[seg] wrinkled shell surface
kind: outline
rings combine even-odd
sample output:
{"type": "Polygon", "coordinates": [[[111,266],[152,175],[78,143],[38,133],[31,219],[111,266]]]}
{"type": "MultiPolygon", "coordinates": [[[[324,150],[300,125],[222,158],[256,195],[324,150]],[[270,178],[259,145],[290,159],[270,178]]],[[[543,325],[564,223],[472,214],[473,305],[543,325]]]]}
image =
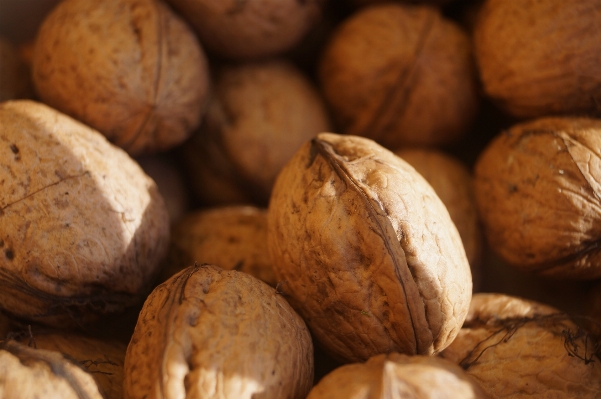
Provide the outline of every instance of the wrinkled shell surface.
{"type": "Polygon", "coordinates": [[[601,277],[601,253],[598,248],[601,237],[600,211],[601,203],[601,121],[592,119],[562,118],[545,118],[517,125],[495,138],[481,154],[475,166],[475,189],[477,204],[490,246],[507,262],[527,271],[560,278],[591,279],[601,277]]]}
{"type": "Polygon", "coordinates": [[[125,398],[167,397],[172,398],[209,398],[240,399],[263,398],[304,399],[313,383],[313,348],[310,334],[303,321],[276,290],[248,274],[235,271],[225,271],[215,266],[204,265],[185,269],[157,287],[146,301],[127,351],[125,366],[125,398]]]}
{"type": "Polygon", "coordinates": [[[601,360],[591,353],[591,341],[585,342],[585,333],[572,323],[566,315],[549,306],[501,294],[486,294],[480,293],[473,296],[469,314],[460,333],[450,346],[442,352],[442,356],[460,365],[480,382],[483,389],[494,398],[530,398],[534,397],[565,398],[598,398],[601,394],[601,360]],[[587,363],[584,358],[592,361],[587,363]]]}
{"type": "Polygon", "coordinates": [[[169,237],[168,215],[155,184],[126,153],[107,142],[101,134],[42,104],[29,101],[14,101],[0,104],[0,234],[0,305],[6,312],[22,318],[58,326],[87,323],[99,314],[119,311],[141,299],[158,270],[159,261],[166,255],[169,237]]]}
{"type": "Polygon", "coordinates": [[[2,378],[0,382],[0,397],[4,399],[36,399],[40,398],[59,399],[103,399],[92,376],[84,371],[80,366],[58,352],[47,350],[31,348],[15,341],[0,342],[0,374],[2,378]]]}
{"type": "Polygon", "coordinates": [[[307,399],[381,399],[385,398],[396,399],[449,399],[464,398],[477,399],[488,398],[471,376],[454,363],[437,357],[421,356],[409,356],[395,353],[374,356],[364,363],[355,363],[342,366],[325,376],[310,392],[307,399]]]}
{"type": "Polygon", "coordinates": [[[448,345],[459,330],[467,313],[472,290],[472,281],[469,267],[460,237],[446,209],[431,187],[414,169],[401,159],[369,139],[324,133],[303,146],[281,172],[274,188],[268,212],[268,244],[276,276],[288,300],[303,317],[317,340],[332,354],[348,361],[363,361],[376,354],[397,351],[409,354],[435,354],[448,345]]]}
{"type": "Polygon", "coordinates": [[[319,77],[324,95],[341,132],[370,138],[393,150],[403,145],[430,145],[446,143],[457,139],[465,133],[477,109],[477,99],[475,79],[476,73],[471,54],[471,43],[468,37],[457,25],[441,16],[440,12],[433,7],[395,4],[384,4],[361,9],[339,25],[329,41],[319,62],[319,77]]]}
{"type": "Polygon", "coordinates": [[[276,176],[284,165],[304,143],[319,133],[331,130],[325,105],[313,84],[292,64],[278,58],[265,61],[224,66],[219,71],[215,80],[214,94],[201,129],[186,146],[186,153],[191,175],[198,197],[208,204],[251,202],[266,205],[276,176]],[[230,186],[230,190],[222,189],[224,185],[230,186]],[[237,195],[230,195],[229,191],[234,191],[237,195]],[[248,198],[245,202],[239,198],[248,198]]]}
{"type": "Polygon", "coordinates": [[[583,0],[573,3],[562,0],[527,0],[521,1],[489,0],[483,3],[474,31],[475,54],[485,92],[500,106],[515,116],[524,117],[544,116],[554,114],[592,114],[601,115],[601,53],[601,3],[597,0],[583,0]]]}
{"type": "Polygon", "coordinates": [[[161,281],[165,280],[181,270],[196,263],[200,264],[207,263],[216,265],[226,270],[236,270],[247,273],[275,287],[276,282],[267,248],[267,213],[265,209],[249,206],[231,206],[233,207],[212,208],[196,211],[187,215],[172,228],[170,251],[166,262],[167,266],[163,271],[161,281]]]}
{"type": "Polygon", "coordinates": [[[166,150],[183,142],[199,124],[206,104],[209,81],[207,61],[199,44],[190,28],[163,3],[153,0],[107,0],[99,2],[84,0],[67,0],[60,3],[46,18],[39,30],[34,49],[33,64],[33,77],[35,88],[42,101],[82,121],[103,133],[107,138],[133,155],[166,150]]]}
{"type": "Polygon", "coordinates": [[[202,43],[211,51],[222,56],[233,58],[256,58],[269,56],[281,53],[287,50],[297,43],[314,24],[321,14],[321,4],[324,0],[310,0],[306,1],[290,0],[255,0],[251,1],[229,0],[168,0],[191,24],[197,32],[202,43]]]}

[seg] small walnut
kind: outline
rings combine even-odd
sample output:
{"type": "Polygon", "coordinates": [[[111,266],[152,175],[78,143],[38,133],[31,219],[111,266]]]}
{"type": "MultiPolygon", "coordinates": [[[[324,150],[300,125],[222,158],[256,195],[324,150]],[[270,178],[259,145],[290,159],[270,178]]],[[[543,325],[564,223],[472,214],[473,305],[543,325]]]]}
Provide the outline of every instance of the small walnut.
{"type": "Polygon", "coordinates": [[[444,18],[436,8],[425,6],[414,6],[391,3],[361,9],[339,25],[326,46],[319,64],[319,76],[324,95],[332,111],[341,132],[370,138],[391,149],[395,149],[403,145],[430,145],[446,143],[459,139],[467,130],[476,112],[478,100],[476,89],[476,71],[472,60],[470,40],[458,25],[444,18]]]}
{"type": "Polygon", "coordinates": [[[236,270],[247,273],[275,287],[276,282],[267,248],[267,210],[251,206],[232,206],[199,210],[188,214],[172,228],[170,251],[166,261],[166,266],[162,273],[161,281],[165,280],[181,270],[196,263],[200,264],[207,263],[216,265],[226,270],[236,270]]]}
{"type": "Polygon", "coordinates": [[[318,133],[331,130],[324,103],[314,86],[303,73],[291,64],[281,59],[272,59],[256,62],[222,66],[217,74],[213,96],[204,122],[201,128],[185,146],[185,154],[196,194],[207,205],[218,205],[229,203],[253,203],[266,206],[275,178],[282,167],[302,145],[318,133]]]}
{"type": "Polygon", "coordinates": [[[460,365],[479,382],[482,388],[492,397],[501,398],[551,397],[556,398],[599,398],[601,394],[601,363],[590,336],[570,320],[569,316],[543,304],[501,294],[486,294],[480,293],[473,296],[469,314],[457,338],[440,355],[460,365]]]}
{"type": "Polygon", "coordinates": [[[503,109],[518,117],[540,117],[555,114],[574,114],[601,115],[601,23],[601,8],[598,0],[581,0],[573,3],[562,0],[525,0],[519,1],[487,0],[480,10],[474,30],[475,55],[485,93],[503,109]]]}
{"type": "Polygon", "coordinates": [[[353,136],[322,133],[302,147],[280,173],[273,191],[268,211],[268,244],[275,274],[287,299],[306,321],[315,337],[327,351],[338,358],[348,361],[362,361],[374,355],[394,351],[410,354],[436,354],[451,342],[460,328],[468,309],[472,290],[472,280],[469,266],[460,237],[446,209],[429,184],[406,162],[369,139],[353,136]]]}
{"type": "Polygon", "coordinates": [[[304,399],[312,386],[313,378],[313,347],[309,331],[303,321],[275,289],[247,274],[235,271],[225,271],[215,266],[203,265],[185,269],[157,287],[146,300],[126,353],[124,391],[127,399],[151,397],[249,399],[254,398],[277,399],[281,398],[304,399]]]}
{"type": "Polygon", "coordinates": [[[342,366],[336,369],[324,377],[310,392],[306,399],[345,399],[350,398],[359,399],[401,398],[408,399],[453,399],[460,398],[483,399],[488,398],[474,379],[456,364],[441,358],[426,356],[409,356],[395,353],[377,355],[371,358],[364,363],[355,363],[342,366]]]}
{"type": "Polygon", "coordinates": [[[561,278],[590,279],[601,277],[601,252],[598,244],[601,234],[599,207],[601,203],[601,120],[578,118],[544,118],[514,126],[494,139],[482,153],[475,166],[475,191],[477,204],[486,235],[491,248],[507,262],[525,271],[561,278]]]}
{"type": "Polygon", "coordinates": [[[42,101],[102,132],[107,138],[133,155],[167,150],[183,142],[200,123],[206,105],[209,84],[208,67],[203,51],[190,28],[162,2],[153,0],[65,0],[58,4],[41,25],[35,43],[33,61],[33,79],[36,90],[42,101]]]}
{"type": "Polygon", "coordinates": [[[257,58],[271,56],[282,53],[294,46],[309,30],[319,18],[321,14],[323,0],[222,0],[218,1],[210,0],[168,0],[191,24],[195,29],[202,43],[211,51],[221,56],[238,59],[245,58],[257,58]]]}

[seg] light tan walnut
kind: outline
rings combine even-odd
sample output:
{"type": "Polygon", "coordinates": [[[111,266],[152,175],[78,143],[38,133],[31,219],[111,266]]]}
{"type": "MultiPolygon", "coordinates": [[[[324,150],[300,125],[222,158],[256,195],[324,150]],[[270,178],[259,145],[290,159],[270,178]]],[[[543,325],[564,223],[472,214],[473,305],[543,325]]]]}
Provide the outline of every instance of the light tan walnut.
{"type": "Polygon", "coordinates": [[[363,361],[374,355],[396,351],[408,354],[435,354],[447,346],[460,329],[468,309],[472,291],[472,278],[461,239],[445,207],[432,188],[410,165],[373,141],[362,137],[322,133],[302,147],[280,173],[273,191],[268,211],[268,243],[275,274],[287,299],[306,321],[314,336],[328,352],[340,359],[348,361],[363,361]]]}
{"type": "Polygon", "coordinates": [[[521,270],[558,278],[589,279],[601,277],[601,253],[598,248],[601,237],[600,211],[601,203],[601,119],[566,118],[543,118],[515,125],[492,140],[480,155],[475,166],[475,190],[477,205],[489,244],[506,262],[517,267],[521,270]]]}
{"type": "Polygon", "coordinates": [[[208,97],[209,78],[207,61],[198,41],[186,23],[162,2],[154,0],[65,0],[58,4],[46,18],[39,29],[34,48],[33,61],[33,79],[36,91],[42,101],[100,131],[112,142],[134,155],[163,151],[182,143],[200,123],[208,97]]]}
{"type": "Polygon", "coordinates": [[[304,322],[276,290],[250,275],[236,271],[227,271],[212,265],[188,267],[157,287],[148,298],[140,314],[136,328],[126,353],[124,391],[126,399],[147,397],[249,399],[254,398],[277,399],[281,398],[304,399],[311,387],[313,380],[313,347],[310,334],[304,322]]]}
{"type": "Polygon", "coordinates": [[[0,256],[0,307],[7,313],[20,318],[60,327],[88,324],[99,315],[118,312],[142,299],[147,293],[168,248],[169,226],[167,210],[155,184],[125,152],[111,144],[98,132],[40,103],[25,100],[0,103],[0,256]]]}
{"type": "Polygon", "coordinates": [[[458,336],[449,347],[442,352],[443,357],[460,365],[479,382],[483,389],[494,398],[515,399],[539,397],[543,398],[598,398],[601,394],[601,363],[590,336],[570,320],[569,316],[543,304],[501,294],[490,294],[478,293],[473,296],[469,314],[458,336]]]}
{"type": "Polygon", "coordinates": [[[380,399],[387,398],[420,399],[481,399],[488,398],[473,378],[457,365],[440,357],[420,356],[409,356],[395,353],[377,355],[369,359],[364,363],[347,364],[336,369],[324,377],[310,392],[306,399],[380,399]]]}

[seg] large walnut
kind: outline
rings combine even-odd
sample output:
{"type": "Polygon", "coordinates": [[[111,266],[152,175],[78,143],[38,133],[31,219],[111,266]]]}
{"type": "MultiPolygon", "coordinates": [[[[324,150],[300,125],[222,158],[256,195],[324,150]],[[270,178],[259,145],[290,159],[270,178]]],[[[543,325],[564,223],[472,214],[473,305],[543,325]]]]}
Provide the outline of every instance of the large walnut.
{"type": "Polygon", "coordinates": [[[601,277],[601,252],[599,248],[601,229],[599,208],[601,203],[601,120],[574,118],[544,118],[514,126],[496,137],[481,154],[475,166],[475,191],[477,204],[490,246],[507,262],[525,271],[561,278],[590,279],[601,277]]]}
{"type": "Polygon", "coordinates": [[[207,63],[202,49],[190,28],[162,2],[154,0],[64,0],[48,15],[39,29],[34,48],[33,65],[33,79],[36,90],[42,101],[78,119],[103,133],[107,138],[133,155],[166,150],[183,142],[199,124],[206,104],[209,81],[207,63]]]}
{"type": "Polygon", "coordinates": [[[456,364],[438,357],[422,356],[409,356],[396,353],[375,355],[364,363],[355,363],[342,366],[336,369],[324,377],[310,392],[306,399],[379,399],[387,398],[420,399],[455,399],[460,398],[481,399],[488,398],[474,379],[456,364]]]}
{"type": "Polygon", "coordinates": [[[407,163],[371,140],[360,137],[322,133],[302,147],[280,173],[273,191],[268,212],[268,243],[275,273],[282,291],[307,322],[315,338],[332,354],[348,361],[362,361],[376,354],[397,351],[407,354],[436,354],[451,342],[460,328],[468,309],[472,290],[470,269],[460,237],[446,209],[429,184],[407,163]]]}
{"type": "Polygon", "coordinates": [[[169,226],[167,211],[155,184],[125,152],[109,143],[100,133],[42,104],[26,100],[0,103],[0,231],[0,307],[7,313],[22,318],[61,327],[86,324],[101,314],[118,312],[140,300],[148,291],[168,248],[169,226]]]}
{"type": "Polygon", "coordinates": [[[475,53],[485,93],[501,107],[515,116],[524,117],[544,116],[554,114],[592,114],[601,115],[601,57],[601,3],[597,0],[581,0],[573,3],[562,0],[522,0],[518,1],[496,0],[487,0],[480,10],[474,30],[475,53]]]}
{"type": "Polygon", "coordinates": [[[553,308],[539,303],[505,295],[480,293],[473,296],[469,314],[458,336],[449,347],[442,352],[442,356],[460,365],[479,382],[483,389],[493,397],[511,399],[539,397],[566,398],[601,398],[601,359],[594,353],[595,347],[588,334],[571,321],[569,317],[553,308]]]}
{"type": "Polygon", "coordinates": [[[124,390],[125,398],[214,398],[233,399],[270,398],[305,399],[313,381],[313,347],[310,334],[304,322],[276,290],[250,275],[236,271],[226,271],[215,266],[204,265],[187,268],[157,287],[146,300],[126,353],[124,390]]]}
{"type": "Polygon", "coordinates": [[[437,8],[425,6],[413,6],[390,3],[363,8],[341,23],[330,39],[319,62],[319,77],[325,97],[341,132],[370,138],[391,149],[395,149],[403,145],[429,145],[446,143],[457,140],[466,132],[477,110],[476,72],[471,53],[471,41],[459,26],[443,17],[437,8]]]}

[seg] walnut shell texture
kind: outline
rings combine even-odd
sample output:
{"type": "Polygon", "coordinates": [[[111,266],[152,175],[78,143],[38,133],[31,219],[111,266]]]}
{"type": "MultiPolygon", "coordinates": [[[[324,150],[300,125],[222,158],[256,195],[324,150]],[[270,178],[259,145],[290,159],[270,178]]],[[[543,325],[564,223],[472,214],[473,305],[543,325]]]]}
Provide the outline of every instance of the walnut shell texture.
{"type": "Polygon", "coordinates": [[[155,184],[125,152],[111,144],[98,132],[40,103],[23,100],[0,103],[0,193],[0,291],[0,307],[14,316],[59,327],[87,324],[101,314],[117,312],[137,302],[149,291],[152,280],[158,273],[159,264],[166,254],[169,240],[169,221],[164,202],[155,184]]]}
{"type": "Polygon", "coordinates": [[[561,114],[601,115],[601,71],[598,66],[601,62],[601,3],[597,0],[584,0],[569,4],[562,0],[526,0],[522,1],[488,0],[483,3],[474,28],[474,51],[485,93],[501,107],[513,115],[520,117],[538,117],[561,114]]]}
{"type": "Polygon", "coordinates": [[[304,145],[284,168],[277,179],[268,210],[268,244],[275,274],[287,299],[306,321],[314,336],[328,352],[340,359],[348,361],[363,361],[376,354],[396,351],[408,354],[436,354],[450,343],[460,328],[468,309],[472,290],[471,273],[460,237],[446,209],[429,184],[407,163],[373,141],[362,137],[323,133],[304,145]]]}
{"type": "Polygon", "coordinates": [[[601,277],[601,252],[598,247],[601,237],[600,209],[601,201],[601,120],[583,118],[551,117],[518,124],[496,137],[480,155],[475,166],[475,190],[477,205],[489,244],[506,262],[526,271],[559,278],[590,279],[601,277]]]}
{"type": "Polygon", "coordinates": [[[324,377],[310,392],[306,399],[380,399],[387,398],[420,399],[451,399],[460,398],[481,399],[488,398],[474,379],[456,364],[438,357],[424,356],[409,356],[395,353],[377,355],[369,359],[364,363],[347,364],[336,369],[324,377]]]}
{"type": "Polygon", "coordinates": [[[304,399],[313,384],[313,347],[310,334],[304,322],[276,290],[252,276],[236,271],[226,271],[211,264],[187,268],[156,288],[146,301],[126,354],[124,390],[126,399],[151,397],[248,399],[253,398],[304,399]]]}
{"type": "Polygon", "coordinates": [[[442,352],[442,356],[460,365],[479,382],[484,391],[495,398],[513,399],[538,397],[569,398],[598,398],[601,394],[601,361],[592,351],[592,345],[589,336],[570,320],[568,316],[547,305],[501,294],[478,293],[473,296],[469,314],[461,331],[453,343],[442,352]]]}
{"type": "Polygon", "coordinates": [[[100,131],[111,141],[134,155],[163,151],[182,143],[200,123],[208,98],[209,81],[207,60],[194,34],[184,21],[159,0],[109,0],[98,2],[83,0],[67,0],[58,4],[46,18],[38,31],[33,55],[33,81],[37,92],[42,101],[100,131]]]}

